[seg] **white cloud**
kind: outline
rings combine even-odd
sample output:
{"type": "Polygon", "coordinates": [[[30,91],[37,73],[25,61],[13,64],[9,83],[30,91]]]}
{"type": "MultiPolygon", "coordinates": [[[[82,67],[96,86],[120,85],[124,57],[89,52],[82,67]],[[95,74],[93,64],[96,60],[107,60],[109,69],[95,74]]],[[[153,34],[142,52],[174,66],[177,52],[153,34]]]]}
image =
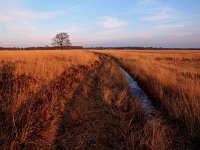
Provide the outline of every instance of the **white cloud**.
{"type": "Polygon", "coordinates": [[[164,21],[169,20],[175,18],[173,15],[165,14],[155,14],[157,15],[142,17],[141,20],[146,21],[164,21]]]}
{"type": "Polygon", "coordinates": [[[53,12],[43,12],[39,13],[27,10],[20,10],[22,11],[18,11],[13,14],[14,17],[17,17],[27,19],[48,19],[54,17],[55,17],[62,12],[57,11],[53,12]]]}
{"type": "Polygon", "coordinates": [[[141,20],[144,21],[150,21],[154,22],[165,21],[170,21],[177,18],[179,16],[180,12],[170,7],[166,7],[162,8],[159,8],[161,9],[157,10],[149,15],[141,17],[141,20]]]}
{"type": "Polygon", "coordinates": [[[41,28],[34,23],[34,22],[40,20],[49,19],[54,17],[61,13],[60,11],[50,12],[36,12],[29,10],[26,9],[20,5],[20,1],[15,0],[15,5],[6,5],[11,3],[9,2],[5,2],[4,5],[6,7],[0,6],[0,25],[3,26],[7,33],[16,34],[21,34],[24,36],[30,35],[31,34],[35,34],[39,32],[39,28],[41,28]]]}
{"type": "Polygon", "coordinates": [[[20,34],[28,36],[27,35],[29,34],[36,33],[40,32],[39,31],[38,27],[37,27],[30,23],[25,21],[20,21],[22,22],[17,22],[14,24],[10,23],[12,24],[7,24],[6,27],[9,32],[20,34]]]}
{"type": "Polygon", "coordinates": [[[29,20],[27,21],[36,20],[45,19],[49,19],[56,16],[60,13],[59,11],[55,12],[51,12],[39,13],[27,10],[13,10],[11,11],[0,11],[1,15],[0,13],[0,23],[3,24],[13,23],[18,22],[22,20],[29,20]]]}
{"type": "Polygon", "coordinates": [[[97,24],[107,29],[114,29],[121,28],[127,25],[127,22],[119,19],[117,18],[112,17],[108,16],[103,16],[105,17],[101,17],[97,19],[97,21],[98,19],[97,24]]]}
{"type": "Polygon", "coordinates": [[[17,0],[13,0],[12,2],[8,1],[0,2],[0,24],[2,24],[6,25],[8,23],[13,23],[18,22],[22,20],[29,20],[27,21],[33,20],[44,19],[48,19],[56,16],[60,14],[61,12],[62,11],[45,12],[35,12],[27,9],[22,6],[24,5],[21,5],[21,1],[17,0]],[[4,5],[1,5],[2,4],[4,5]]]}
{"type": "Polygon", "coordinates": [[[169,29],[178,28],[185,27],[185,25],[177,24],[162,24],[157,26],[156,27],[156,28],[163,29],[169,29]]]}
{"type": "Polygon", "coordinates": [[[0,16],[0,24],[4,24],[12,22],[14,18],[12,16],[6,15],[5,15],[1,13],[0,16]]]}

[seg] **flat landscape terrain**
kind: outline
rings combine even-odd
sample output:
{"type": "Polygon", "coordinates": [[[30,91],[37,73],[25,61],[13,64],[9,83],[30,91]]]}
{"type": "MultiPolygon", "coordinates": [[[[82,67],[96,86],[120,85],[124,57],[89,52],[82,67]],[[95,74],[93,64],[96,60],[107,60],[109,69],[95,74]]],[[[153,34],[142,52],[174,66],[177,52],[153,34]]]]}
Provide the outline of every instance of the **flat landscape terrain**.
{"type": "Polygon", "coordinates": [[[141,150],[148,149],[152,150],[189,149],[196,149],[200,148],[200,60],[200,51],[190,50],[83,50],[64,50],[6,51],[0,51],[0,149],[4,150],[11,149],[25,149],[29,150],[34,149],[99,149],[132,149],[141,150]]]}

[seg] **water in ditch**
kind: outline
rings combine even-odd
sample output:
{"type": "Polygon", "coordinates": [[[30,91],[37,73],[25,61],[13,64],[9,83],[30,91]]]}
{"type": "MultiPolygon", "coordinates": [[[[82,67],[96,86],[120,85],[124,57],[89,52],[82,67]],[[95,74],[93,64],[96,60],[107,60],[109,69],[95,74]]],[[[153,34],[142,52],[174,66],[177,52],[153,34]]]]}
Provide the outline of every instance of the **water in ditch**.
{"type": "Polygon", "coordinates": [[[138,84],[125,70],[121,68],[121,70],[122,70],[126,80],[131,89],[133,94],[137,99],[141,101],[141,107],[143,110],[145,112],[147,121],[152,122],[153,118],[153,116],[151,114],[155,109],[151,101],[146,93],[142,90],[138,84]]]}

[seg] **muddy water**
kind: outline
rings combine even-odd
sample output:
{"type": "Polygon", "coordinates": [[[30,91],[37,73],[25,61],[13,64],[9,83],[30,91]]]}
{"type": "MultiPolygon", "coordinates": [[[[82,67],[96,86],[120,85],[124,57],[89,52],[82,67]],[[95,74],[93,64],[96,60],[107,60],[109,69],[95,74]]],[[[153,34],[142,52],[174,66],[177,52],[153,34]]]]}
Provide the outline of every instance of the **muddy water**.
{"type": "Polygon", "coordinates": [[[152,121],[153,119],[152,115],[150,114],[155,110],[153,105],[147,94],[142,90],[138,84],[125,70],[121,68],[121,70],[122,70],[126,80],[127,80],[128,83],[132,91],[134,96],[139,100],[141,101],[141,106],[147,117],[148,122],[149,121],[152,121]]]}

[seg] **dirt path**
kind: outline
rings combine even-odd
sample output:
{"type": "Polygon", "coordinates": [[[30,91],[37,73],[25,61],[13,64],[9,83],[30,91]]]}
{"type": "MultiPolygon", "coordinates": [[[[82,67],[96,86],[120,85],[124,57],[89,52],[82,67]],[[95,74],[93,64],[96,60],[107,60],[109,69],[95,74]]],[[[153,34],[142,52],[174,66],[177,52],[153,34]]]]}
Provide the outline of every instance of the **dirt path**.
{"type": "Polygon", "coordinates": [[[73,104],[67,107],[66,113],[63,116],[60,123],[60,130],[58,133],[56,142],[55,149],[125,149],[125,141],[120,131],[118,119],[115,115],[114,117],[112,113],[109,109],[108,106],[103,103],[102,93],[98,77],[98,73],[102,70],[103,62],[97,69],[95,73],[92,74],[90,79],[81,87],[79,89],[74,95],[73,104]]]}

